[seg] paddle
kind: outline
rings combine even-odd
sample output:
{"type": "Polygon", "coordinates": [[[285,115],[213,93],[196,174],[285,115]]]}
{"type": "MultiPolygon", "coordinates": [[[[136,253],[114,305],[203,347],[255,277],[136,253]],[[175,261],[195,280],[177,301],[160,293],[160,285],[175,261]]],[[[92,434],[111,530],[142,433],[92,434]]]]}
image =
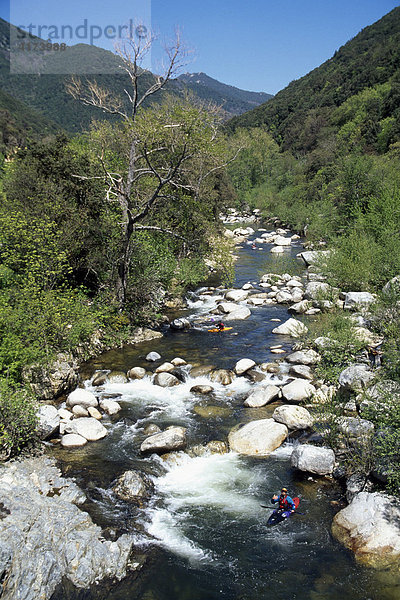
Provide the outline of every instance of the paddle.
{"type": "MultiPolygon", "coordinates": [[[[304,515],[306,513],[301,512],[296,509],[294,513],[290,513],[293,515],[294,514],[304,515]]],[[[261,507],[266,508],[274,508],[274,505],[266,505],[260,504],[261,507]]]]}

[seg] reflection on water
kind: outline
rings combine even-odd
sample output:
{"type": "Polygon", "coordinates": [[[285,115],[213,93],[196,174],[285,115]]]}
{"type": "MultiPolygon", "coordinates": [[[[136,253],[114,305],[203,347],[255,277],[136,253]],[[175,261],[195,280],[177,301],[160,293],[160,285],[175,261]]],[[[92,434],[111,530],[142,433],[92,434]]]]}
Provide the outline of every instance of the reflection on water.
{"type": "MultiPolygon", "coordinates": [[[[203,445],[212,440],[225,440],[230,429],[238,423],[271,416],[276,404],[258,409],[243,408],[243,399],[254,384],[244,377],[236,378],[230,386],[214,385],[214,392],[208,397],[191,394],[190,387],[210,382],[206,376],[191,378],[183,368],[184,382],[174,388],[160,388],[152,384],[150,377],[124,384],[107,384],[95,393],[117,394],[122,412],[104,422],[110,433],[105,439],[73,451],[54,450],[68,475],[74,476],[89,496],[85,508],[110,537],[126,531],[133,533],[139,554],[146,554],[147,561],[143,571],[110,586],[105,582],[89,591],[78,591],[65,584],[54,595],[54,600],[93,600],[102,598],[110,600],[213,600],[343,600],[394,600],[400,598],[400,582],[357,566],[352,556],[332,539],[330,529],[333,513],[331,500],[341,499],[342,492],[337,483],[300,476],[290,468],[291,443],[287,443],[266,459],[241,457],[234,453],[193,457],[183,453],[173,453],[166,461],[154,455],[143,459],[139,450],[147,423],[155,423],[163,429],[171,424],[188,427],[188,446],[203,445]],[[149,506],[142,508],[128,505],[115,497],[111,489],[116,478],[128,469],[138,469],[148,474],[154,482],[155,493],[149,506]],[[299,513],[274,528],[265,526],[271,509],[261,507],[284,483],[301,501],[299,513]]],[[[270,332],[277,323],[271,319],[287,320],[288,314],[284,306],[254,307],[248,320],[234,322],[231,332],[209,333],[201,320],[215,304],[216,297],[206,297],[204,302],[193,296],[188,308],[178,314],[199,317],[198,328],[183,332],[166,331],[163,339],[109,352],[85,365],[81,372],[89,390],[92,374],[100,368],[127,372],[134,365],[154,369],[144,358],[149,351],[157,350],[165,361],[180,356],[193,365],[211,364],[220,368],[232,368],[239,358],[250,358],[259,363],[282,359],[270,352],[270,346],[280,342],[289,351],[292,341],[287,338],[277,338],[270,332]]],[[[270,255],[267,243],[260,252],[245,244],[236,265],[236,288],[250,281],[255,282],[283,257],[270,255]]],[[[300,248],[285,251],[286,260],[292,255],[292,264],[287,270],[293,274],[303,267],[294,257],[300,248]]]]}

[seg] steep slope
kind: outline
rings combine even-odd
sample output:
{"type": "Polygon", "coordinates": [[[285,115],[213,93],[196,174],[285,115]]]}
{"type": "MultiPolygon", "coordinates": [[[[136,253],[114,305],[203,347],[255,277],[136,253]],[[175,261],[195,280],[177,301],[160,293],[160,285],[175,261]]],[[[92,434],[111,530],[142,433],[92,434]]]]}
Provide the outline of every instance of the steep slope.
{"type": "Polygon", "coordinates": [[[54,122],[44,117],[26,105],[0,90],[0,152],[7,154],[11,151],[25,144],[28,139],[37,139],[49,135],[57,133],[61,129],[54,122]]]}
{"type": "Polygon", "coordinates": [[[299,130],[303,127],[307,117],[311,115],[317,127],[325,127],[330,119],[326,117],[334,108],[343,104],[346,100],[368,88],[391,81],[393,91],[391,112],[394,108],[393,101],[397,106],[397,98],[393,100],[394,88],[398,86],[398,75],[400,67],[400,6],[372,25],[365,28],[354,38],[339,49],[332,58],[300,79],[292,82],[267,103],[239,117],[233,118],[227,126],[232,130],[241,127],[267,126],[278,141],[283,141],[283,148],[299,149],[297,139],[299,130]]]}
{"type": "Polygon", "coordinates": [[[201,98],[209,100],[213,99],[217,103],[222,105],[224,110],[230,115],[237,115],[247,111],[271,99],[273,96],[264,92],[252,92],[228,85],[210,77],[204,73],[187,73],[178,76],[178,82],[183,84],[201,98]]]}

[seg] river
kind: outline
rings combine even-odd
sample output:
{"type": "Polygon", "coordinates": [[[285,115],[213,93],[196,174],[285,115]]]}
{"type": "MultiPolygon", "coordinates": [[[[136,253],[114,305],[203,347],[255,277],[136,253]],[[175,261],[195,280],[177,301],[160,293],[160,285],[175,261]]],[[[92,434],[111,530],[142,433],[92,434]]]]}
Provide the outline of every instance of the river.
{"type": "MultiPolygon", "coordinates": [[[[352,555],[332,538],[330,528],[333,515],[344,493],[337,483],[323,479],[313,479],[292,470],[289,461],[293,441],[288,442],[267,458],[258,459],[230,454],[191,457],[184,452],[167,462],[156,456],[141,457],[139,447],[144,438],[143,427],[154,422],[163,429],[170,425],[182,425],[188,428],[189,447],[213,440],[226,440],[229,429],[238,423],[270,416],[277,404],[258,409],[243,407],[243,397],[255,385],[242,376],[226,387],[217,384],[213,397],[194,396],[189,390],[194,384],[208,382],[207,377],[191,378],[174,388],[158,388],[147,376],[143,380],[105,386],[103,393],[118,394],[123,410],[106,424],[110,434],[104,439],[73,451],[53,450],[67,475],[75,477],[87,494],[88,500],[84,507],[111,538],[124,532],[133,532],[139,557],[146,561],[142,570],[113,585],[103,583],[89,591],[79,591],[62,586],[53,594],[53,600],[93,600],[103,598],[110,600],[306,600],[394,600],[399,598],[399,587],[385,575],[357,566],[352,555]],[[143,508],[132,507],[114,497],[110,487],[117,477],[128,469],[138,469],[152,477],[155,491],[150,504],[143,508]],[[266,522],[271,510],[260,507],[283,485],[301,499],[299,513],[276,527],[267,528],[266,522]]],[[[232,331],[213,334],[202,328],[181,332],[166,331],[163,339],[107,353],[83,366],[82,376],[90,390],[90,380],[96,370],[107,369],[125,372],[133,366],[150,366],[144,359],[149,351],[158,351],[164,361],[179,356],[194,365],[210,365],[231,369],[240,358],[250,358],[259,363],[277,360],[269,346],[281,343],[288,350],[293,341],[270,333],[278,323],[270,319],[286,320],[289,314],[283,305],[255,307],[249,320],[232,322],[232,331]]],[[[295,256],[300,250],[300,244],[285,251],[285,257],[272,255],[268,243],[255,250],[245,243],[237,252],[235,288],[249,282],[258,282],[261,275],[270,272],[273,263],[284,260],[292,274],[301,273],[303,267],[295,256]]],[[[178,314],[195,318],[208,311],[219,294],[218,289],[213,297],[193,298],[187,310],[178,314]]]]}

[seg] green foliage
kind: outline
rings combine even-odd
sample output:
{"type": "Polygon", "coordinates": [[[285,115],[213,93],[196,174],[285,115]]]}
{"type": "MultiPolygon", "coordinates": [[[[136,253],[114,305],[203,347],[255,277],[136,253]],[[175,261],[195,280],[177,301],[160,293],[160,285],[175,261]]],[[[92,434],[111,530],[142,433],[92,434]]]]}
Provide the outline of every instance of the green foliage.
{"type": "Polygon", "coordinates": [[[8,458],[17,454],[29,443],[35,439],[35,430],[37,421],[36,414],[36,405],[34,400],[27,390],[22,388],[14,389],[4,380],[0,380],[0,456],[8,458]]]}
{"type": "Polygon", "coordinates": [[[316,372],[318,377],[332,383],[337,383],[338,377],[341,371],[354,362],[356,355],[364,348],[365,344],[357,336],[354,330],[354,325],[348,317],[341,312],[328,313],[318,315],[318,319],[308,325],[309,329],[308,337],[312,340],[322,337],[329,338],[330,342],[328,343],[320,350],[322,358],[321,362],[316,365],[316,372]]]}

